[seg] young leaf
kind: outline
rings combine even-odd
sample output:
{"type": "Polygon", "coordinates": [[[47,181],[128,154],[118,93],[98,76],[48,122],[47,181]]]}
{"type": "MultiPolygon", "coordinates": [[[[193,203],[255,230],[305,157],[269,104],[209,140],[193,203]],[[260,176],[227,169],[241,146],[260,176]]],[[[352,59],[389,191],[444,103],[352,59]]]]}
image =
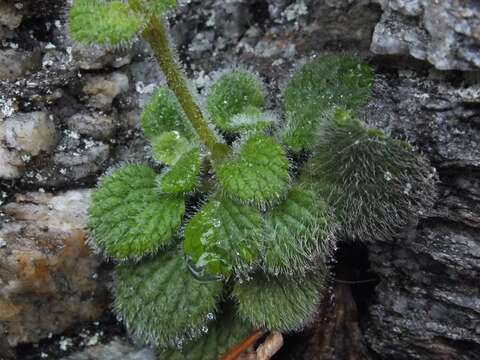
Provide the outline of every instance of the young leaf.
{"type": "Polygon", "coordinates": [[[169,165],[173,165],[177,163],[182,156],[192,148],[192,146],[188,140],[182,136],[176,131],[171,131],[163,133],[152,140],[153,154],[155,159],[160,162],[169,165]]]}
{"type": "Polygon", "coordinates": [[[146,165],[126,165],[103,179],[99,188],[92,194],[92,200],[89,210],[89,227],[95,244],[106,256],[121,260],[126,259],[138,259],[171,243],[174,233],[179,229],[185,209],[185,204],[182,197],[158,195],[155,190],[155,172],[146,165]]]}
{"type": "Polygon", "coordinates": [[[229,275],[231,271],[244,272],[248,270],[258,258],[263,228],[263,219],[257,210],[248,206],[238,204],[228,199],[221,199],[213,198],[191,219],[185,230],[184,248],[187,255],[191,256],[197,268],[205,268],[212,275],[229,275]]]}
{"type": "Polygon", "coordinates": [[[274,115],[269,113],[260,113],[256,115],[252,114],[242,114],[244,113],[233,116],[230,121],[230,127],[233,132],[238,133],[261,132],[266,130],[271,127],[275,123],[276,119],[274,115]]]}
{"type": "Polygon", "coordinates": [[[163,174],[157,177],[157,189],[162,193],[174,194],[191,192],[198,183],[201,169],[201,156],[198,148],[195,148],[183,154],[181,158],[177,161],[173,167],[163,174]]]}
{"type": "Polygon", "coordinates": [[[258,116],[262,113],[265,103],[263,85],[259,79],[251,73],[243,70],[235,70],[222,76],[211,88],[208,95],[208,109],[214,121],[218,128],[226,132],[235,132],[236,128],[232,124],[232,118],[237,115],[244,114],[252,116],[258,116]]]}
{"type": "Polygon", "coordinates": [[[301,276],[289,277],[282,275],[278,277],[269,276],[262,273],[256,273],[251,280],[235,284],[233,295],[238,303],[240,317],[251,323],[256,328],[263,328],[269,330],[277,330],[281,332],[288,332],[300,329],[311,321],[322,298],[326,274],[326,269],[301,276]]]}
{"type": "Polygon", "coordinates": [[[337,111],[334,116],[320,127],[318,134],[318,142],[314,150],[314,155],[308,163],[307,172],[313,178],[324,197],[334,209],[342,227],[342,232],[346,237],[362,240],[385,238],[395,235],[419,209],[431,207],[434,194],[433,176],[428,165],[413,153],[405,144],[385,136],[381,131],[374,129],[367,129],[347,112],[337,111]]]}
{"type": "Polygon", "coordinates": [[[293,151],[298,152],[302,150],[311,150],[314,144],[315,131],[319,123],[323,121],[323,114],[332,108],[339,107],[355,111],[368,100],[373,82],[373,73],[367,65],[362,65],[352,58],[343,56],[325,56],[309,62],[302,67],[293,77],[289,83],[284,94],[287,123],[283,131],[283,140],[293,151]]]}
{"type": "Polygon", "coordinates": [[[189,140],[196,139],[196,135],[194,130],[183,111],[177,99],[172,91],[165,87],[160,87],[154,94],[142,113],[141,121],[144,132],[147,138],[152,139],[162,134],[163,132],[176,131],[182,136],[189,140]]]}
{"type": "Polygon", "coordinates": [[[215,321],[208,326],[208,332],[199,338],[191,341],[186,344],[179,349],[170,349],[165,351],[160,354],[160,359],[171,360],[216,360],[221,358],[221,355],[227,352],[247,338],[252,333],[252,327],[237,317],[234,309],[229,306],[222,313],[215,321]]]}
{"type": "Polygon", "coordinates": [[[140,15],[133,12],[127,4],[121,1],[102,2],[97,0],[75,0],[69,14],[69,18],[70,33],[73,39],[78,42],[84,43],[106,45],[120,45],[131,40],[135,34],[141,30],[145,22],[144,18],[140,15]]]}
{"type": "Polygon", "coordinates": [[[261,205],[279,199],[288,190],[289,176],[289,164],[283,147],[272,138],[258,134],[250,137],[241,147],[236,157],[220,165],[217,170],[217,176],[223,192],[229,196],[246,202],[250,202],[261,205]]]}
{"type": "Polygon", "coordinates": [[[139,263],[128,263],[117,265],[114,280],[115,310],[124,320],[129,331],[135,336],[145,342],[162,347],[176,346],[185,341],[200,335],[209,320],[213,319],[217,300],[222,295],[223,283],[218,281],[200,282],[193,278],[186,266],[183,256],[178,250],[172,250],[159,256],[147,259],[139,263]]]}
{"type": "Polygon", "coordinates": [[[296,186],[289,191],[287,198],[267,213],[265,217],[266,226],[264,252],[264,265],[266,270],[274,274],[282,274],[303,273],[311,268],[315,257],[326,257],[332,245],[332,239],[331,234],[333,219],[325,202],[317,196],[315,192],[302,187],[296,186]]]}

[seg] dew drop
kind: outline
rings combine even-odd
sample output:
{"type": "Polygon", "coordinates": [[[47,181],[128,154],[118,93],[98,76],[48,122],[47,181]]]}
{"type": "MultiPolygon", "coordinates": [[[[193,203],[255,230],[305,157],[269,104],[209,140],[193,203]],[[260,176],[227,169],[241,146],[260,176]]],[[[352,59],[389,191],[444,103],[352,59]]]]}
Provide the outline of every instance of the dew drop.
{"type": "Polygon", "coordinates": [[[194,278],[198,281],[202,282],[221,281],[224,279],[221,275],[217,276],[211,274],[206,270],[206,266],[198,266],[189,255],[186,260],[187,268],[194,278]]]}

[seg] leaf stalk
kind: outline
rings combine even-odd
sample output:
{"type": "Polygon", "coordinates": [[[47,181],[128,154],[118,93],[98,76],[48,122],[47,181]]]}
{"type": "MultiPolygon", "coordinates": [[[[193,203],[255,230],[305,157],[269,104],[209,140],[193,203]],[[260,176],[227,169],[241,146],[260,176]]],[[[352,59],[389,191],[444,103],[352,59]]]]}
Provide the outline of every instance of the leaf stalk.
{"type": "MultiPolygon", "coordinates": [[[[142,33],[143,38],[150,44],[160,67],[166,78],[168,86],[175,94],[185,113],[201,140],[211,153],[212,160],[219,163],[229,154],[230,150],[228,146],[219,139],[209,125],[205,117],[190,90],[184,73],[175,57],[170,44],[165,18],[158,16],[150,15],[148,22],[142,33]]],[[[136,11],[143,11],[142,7],[138,0],[130,1],[132,8],[136,11]]]]}

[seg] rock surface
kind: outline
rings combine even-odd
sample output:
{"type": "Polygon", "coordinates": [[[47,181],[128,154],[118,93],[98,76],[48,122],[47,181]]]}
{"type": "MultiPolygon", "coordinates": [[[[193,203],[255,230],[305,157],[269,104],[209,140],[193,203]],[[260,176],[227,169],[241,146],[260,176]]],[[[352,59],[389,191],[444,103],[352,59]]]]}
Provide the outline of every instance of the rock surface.
{"type": "Polygon", "coordinates": [[[9,151],[8,149],[3,146],[0,146],[0,179],[9,180],[18,178],[22,175],[23,169],[24,164],[19,153],[13,151],[9,151]]]}
{"type": "Polygon", "coordinates": [[[0,342],[0,354],[2,348],[15,346],[20,343],[36,342],[50,334],[57,334],[78,321],[95,319],[100,315],[107,304],[105,283],[98,282],[100,261],[92,255],[86,243],[85,225],[89,194],[89,190],[73,190],[64,193],[54,194],[38,192],[15,196],[17,201],[9,203],[3,207],[3,226],[0,232],[0,331],[2,335],[0,342]]]}
{"type": "Polygon", "coordinates": [[[115,129],[115,120],[112,115],[93,113],[92,114],[86,113],[81,113],[74,115],[67,120],[67,125],[69,129],[79,134],[89,136],[93,138],[102,140],[107,140],[112,137],[113,133],[115,129]]]}
{"type": "Polygon", "coordinates": [[[430,0],[379,0],[384,10],[381,21],[376,25],[372,40],[371,50],[375,53],[380,54],[398,55],[407,54],[421,60],[427,60],[437,68],[443,70],[476,70],[480,68],[480,6],[478,1],[472,0],[463,1],[449,0],[442,1],[430,0]]]}
{"type": "MultiPolygon", "coordinates": [[[[479,248],[480,228],[480,77],[470,70],[479,70],[479,6],[477,1],[390,0],[190,0],[172,17],[173,37],[179,45],[179,54],[195,87],[204,92],[214,76],[210,72],[239,65],[254,69],[268,82],[271,109],[281,111],[281,90],[297,63],[314,54],[337,52],[355,53],[376,68],[374,95],[363,111],[365,121],[409,142],[428,157],[439,173],[439,199],[435,207],[424,213],[421,220],[397,239],[367,244],[355,255],[353,280],[376,279],[364,292],[361,285],[351,287],[353,303],[338,296],[339,311],[329,318],[339,324],[331,328],[319,322],[317,328],[294,338],[303,347],[310,346],[310,350],[278,355],[278,359],[345,359],[345,343],[368,359],[478,359],[480,340],[479,248]],[[328,354],[315,354],[322,328],[337,329],[338,335],[329,334],[328,354]]],[[[149,162],[150,153],[139,127],[138,114],[163,79],[143,42],[121,50],[73,45],[66,33],[65,0],[23,0],[16,8],[11,2],[0,0],[0,41],[0,121],[0,204],[7,203],[0,221],[0,279],[8,285],[0,284],[0,332],[0,354],[12,354],[12,344],[49,340],[49,333],[59,333],[71,325],[75,329],[80,321],[97,318],[107,305],[106,288],[109,280],[100,269],[100,262],[85,246],[85,213],[89,191],[68,189],[91,188],[108,168],[124,161],[149,162]],[[17,136],[17,126],[33,113],[43,126],[19,127],[34,137],[25,142],[17,136]]],[[[94,359],[111,356],[151,356],[148,351],[135,349],[121,338],[68,355],[74,359],[94,359]]],[[[41,345],[22,358],[30,360],[41,358],[41,345]]]]}
{"type": "Polygon", "coordinates": [[[117,95],[128,90],[129,86],[129,82],[128,78],[124,73],[116,72],[108,75],[92,76],[87,76],[83,89],[84,93],[89,97],[89,105],[95,108],[102,109],[109,109],[111,106],[113,101],[117,95]]]}
{"type": "Polygon", "coordinates": [[[132,55],[129,49],[122,51],[116,51],[98,46],[89,46],[81,44],[73,44],[72,54],[73,58],[77,63],[78,67],[83,70],[99,70],[109,66],[116,68],[119,68],[130,63],[131,61],[132,55]]]}
{"type": "Polygon", "coordinates": [[[50,152],[55,145],[56,135],[55,125],[46,112],[33,112],[31,113],[19,113],[9,118],[2,124],[4,129],[1,133],[3,132],[5,142],[8,147],[32,156],[36,156],[43,152],[50,152]]]}
{"type": "Polygon", "coordinates": [[[8,49],[6,50],[0,50],[0,80],[15,80],[25,75],[30,72],[36,71],[40,66],[40,58],[38,52],[31,52],[18,50],[8,49]]]}
{"type": "Polygon", "coordinates": [[[23,16],[19,12],[14,3],[2,0],[0,3],[0,26],[4,26],[10,30],[14,30],[21,24],[23,16]]]}
{"type": "Polygon", "coordinates": [[[116,360],[120,359],[125,360],[154,360],[156,359],[154,351],[148,348],[140,349],[134,347],[121,338],[114,338],[110,343],[90,347],[85,350],[60,359],[61,360],[116,360]]]}
{"type": "Polygon", "coordinates": [[[480,168],[480,129],[474,120],[480,118],[480,112],[477,107],[472,107],[467,84],[458,86],[442,78],[425,78],[409,73],[396,79],[379,76],[375,86],[373,99],[365,109],[365,119],[372,124],[382,127],[395,136],[407,139],[428,157],[437,168],[440,177],[438,202],[435,207],[424,213],[419,223],[412,226],[396,239],[368,244],[372,269],[381,279],[375,290],[376,298],[369,306],[369,320],[365,323],[367,344],[383,358],[408,359],[476,359],[480,353],[480,289],[477,282],[480,277],[480,184],[478,175],[480,168]]]}

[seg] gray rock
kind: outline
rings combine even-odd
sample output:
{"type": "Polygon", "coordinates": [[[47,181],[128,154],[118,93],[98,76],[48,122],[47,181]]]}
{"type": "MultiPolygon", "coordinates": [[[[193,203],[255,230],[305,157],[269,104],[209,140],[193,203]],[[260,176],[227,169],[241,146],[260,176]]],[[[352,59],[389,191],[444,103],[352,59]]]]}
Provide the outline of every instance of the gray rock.
{"type": "Polygon", "coordinates": [[[86,216],[90,195],[90,190],[75,190],[59,194],[35,193],[18,194],[14,202],[5,205],[1,210],[9,216],[0,230],[0,236],[5,242],[5,246],[0,248],[0,330],[3,335],[0,341],[0,355],[7,347],[22,343],[35,342],[61,332],[76,322],[94,319],[102,312],[106,304],[106,285],[98,282],[99,259],[91,253],[86,243],[86,216]]]}
{"type": "Polygon", "coordinates": [[[119,68],[128,64],[131,62],[132,58],[131,48],[124,50],[114,50],[103,47],[93,45],[77,44],[73,44],[72,56],[77,63],[79,68],[83,70],[98,70],[110,66],[115,68],[119,68]]]}
{"type": "Polygon", "coordinates": [[[19,153],[15,151],[11,151],[4,147],[0,145],[0,180],[10,180],[18,178],[22,175],[24,166],[24,164],[19,153]]]}
{"type": "MultiPolygon", "coordinates": [[[[381,9],[379,5],[375,4],[368,0],[313,0],[304,2],[308,5],[307,14],[295,19],[292,31],[297,34],[296,39],[297,47],[306,46],[311,50],[322,51],[325,45],[332,45],[336,48],[341,48],[345,47],[363,51],[369,47],[371,43],[372,32],[380,17],[381,13],[381,9]]],[[[299,2],[292,2],[294,7],[299,2]]]]}
{"type": "Polygon", "coordinates": [[[388,2],[390,7],[394,10],[403,14],[407,16],[417,16],[421,15],[423,7],[423,0],[388,0],[382,2],[388,2]]]}
{"type": "Polygon", "coordinates": [[[8,2],[4,0],[0,0],[0,26],[4,26],[10,30],[14,30],[21,24],[23,17],[16,8],[14,2],[8,2]]]}
{"type": "Polygon", "coordinates": [[[26,74],[38,70],[41,65],[41,60],[40,53],[36,51],[31,52],[27,51],[8,49],[6,50],[0,50],[0,80],[14,80],[25,75],[26,74]]]}
{"type": "Polygon", "coordinates": [[[115,72],[107,75],[86,76],[85,83],[83,87],[83,92],[90,97],[89,101],[89,105],[95,108],[102,109],[111,109],[112,103],[116,96],[129,90],[129,81],[128,76],[120,72],[115,72]]]}
{"type": "Polygon", "coordinates": [[[468,168],[480,168],[480,129],[469,119],[474,119],[480,116],[480,111],[471,105],[471,101],[478,103],[479,99],[471,99],[475,92],[476,87],[453,86],[440,80],[433,80],[415,76],[396,80],[379,79],[375,86],[373,99],[365,109],[365,120],[372,126],[384,128],[390,133],[405,138],[411,143],[419,147],[426,152],[439,168],[449,168],[453,167],[468,168]]]}
{"type": "Polygon", "coordinates": [[[55,154],[53,160],[55,164],[58,168],[58,172],[62,175],[68,178],[76,181],[95,175],[102,167],[102,166],[109,157],[110,149],[109,145],[99,142],[94,142],[88,141],[83,148],[80,148],[75,151],[70,151],[60,152],[55,154]]]}
{"type": "Polygon", "coordinates": [[[97,113],[79,113],[67,119],[67,125],[69,129],[83,135],[89,136],[99,140],[106,140],[112,137],[116,126],[116,119],[112,113],[112,115],[97,113]]]}
{"type": "Polygon", "coordinates": [[[211,20],[212,20],[210,24],[215,31],[223,35],[223,37],[235,43],[243,34],[249,26],[253,18],[251,7],[255,2],[251,0],[244,0],[242,1],[234,0],[232,1],[216,1],[217,4],[212,6],[211,20]]]}
{"type": "Polygon", "coordinates": [[[286,7],[292,4],[293,0],[268,0],[268,8],[270,17],[276,21],[276,22],[281,23],[284,21],[284,14],[283,16],[286,7]]]}
{"type": "Polygon", "coordinates": [[[156,360],[155,353],[152,349],[146,348],[140,349],[134,347],[124,340],[126,339],[116,338],[106,344],[97,345],[86,349],[85,350],[60,359],[61,360],[116,360],[120,359],[125,360],[156,360]]]}
{"type": "Polygon", "coordinates": [[[376,54],[408,54],[418,59],[430,61],[437,69],[446,70],[472,70],[480,68],[480,54],[478,50],[480,46],[480,10],[478,2],[472,0],[461,2],[453,0],[438,1],[432,0],[382,0],[384,11],[380,22],[376,25],[372,40],[371,49],[376,54]]]}
{"type": "Polygon", "coordinates": [[[55,125],[46,112],[33,112],[31,113],[19,113],[7,119],[4,123],[4,139],[8,147],[15,149],[31,156],[35,156],[43,152],[50,152],[56,144],[56,134],[55,125]]]}
{"type": "Polygon", "coordinates": [[[200,57],[202,53],[212,50],[214,45],[213,41],[215,34],[213,31],[208,31],[206,32],[201,32],[195,35],[189,47],[189,51],[193,58],[200,57]]]}
{"type": "Polygon", "coordinates": [[[274,57],[278,57],[282,56],[283,58],[290,59],[294,57],[296,53],[295,43],[286,43],[282,40],[278,41],[273,41],[265,39],[258,42],[254,50],[256,55],[262,57],[269,58],[274,57]]]}
{"type": "Polygon", "coordinates": [[[364,120],[371,125],[382,128],[394,136],[408,140],[432,161],[438,170],[440,177],[438,201],[434,208],[423,214],[418,224],[414,224],[395,239],[368,243],[369,255],[373,270],[380,277],[380,283],[375,290],[376,296],[368,311],[368,320],[364,323],[366,330],[365,339],[370,348],[381,358],[410,359],[477,359],[480,352],[480,334],[477,329],[480,316],[480,289],[477,284],[480,273],[480,206],[480,183],[475,175],[480,167],[480,129],[469,120],[480,116],[480,111],[471,105],[470,101],[478,102],[474,95],[476,87],[454,86],[441,78],[429,79],[411,73],[398,79],[378,76],[374,89],[372,100],[364,110],[364,120]]]}
{"type": "Polygon", "coordinates": [[[478,321],[480,310],[480,292],[478,288],[478,278],[480,274],[480,247],[477,240],[478,231],[459,227],[454,223],[431,220],[420,224],[419,229],[408,238],[403,237],[399,243],[387,250],[387,245],[376,244],[371,247],[371,258],[377,273],[388,275],[388,280],[384,277],[377,289],[378,301],[370,309],[371,320],[366,334],[369,345],[379,354],[400,359],[424,359],[428,358],[477,359],[480,348],[480,335],[478,331],[478,321]],[[393,261],[385,262],[385,257],[389,257],[393,261]],[[467,347],[460,346],[463,343],[469,343],[467,347]]]}

